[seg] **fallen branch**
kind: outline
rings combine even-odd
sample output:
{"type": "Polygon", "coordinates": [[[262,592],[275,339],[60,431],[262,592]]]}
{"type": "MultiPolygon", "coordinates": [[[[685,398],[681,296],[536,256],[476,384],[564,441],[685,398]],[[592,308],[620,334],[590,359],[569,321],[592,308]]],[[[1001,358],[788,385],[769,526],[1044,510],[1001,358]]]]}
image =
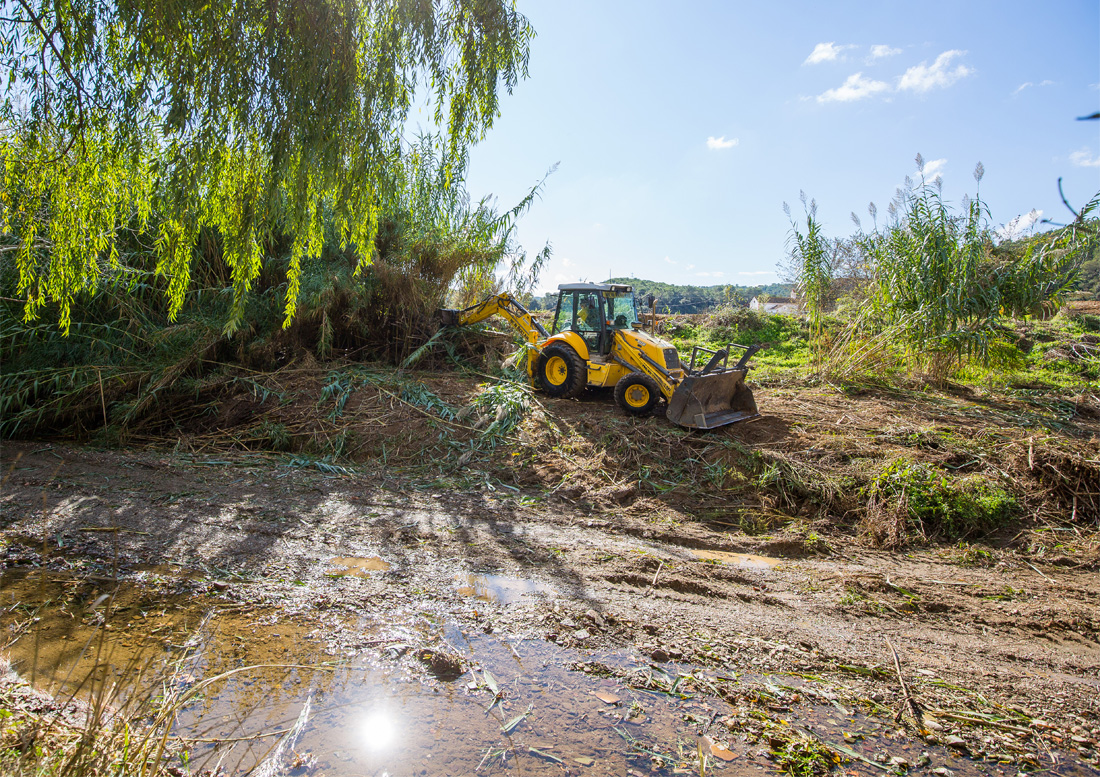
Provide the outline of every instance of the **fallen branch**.
{"type": "Polygon", "coordinates": [[[656,586],[658,578],[660,572],[663,567],[663,560],[661,560],[656,571],[651,584],[651,588],[656,586]]]}
{"type": "MultiPolygon", "coordinates": [[[[897,677],[902,693],[902,702],[909,713],[919,732],[923,733],[926,731],[921,710],[914,699],[903,677],[898,654],[888,637],[884,639],[891,652],[897,677]]],[[[903,711],[899,711],[895,716],[895,721],[900,720],[903,711]]]]}

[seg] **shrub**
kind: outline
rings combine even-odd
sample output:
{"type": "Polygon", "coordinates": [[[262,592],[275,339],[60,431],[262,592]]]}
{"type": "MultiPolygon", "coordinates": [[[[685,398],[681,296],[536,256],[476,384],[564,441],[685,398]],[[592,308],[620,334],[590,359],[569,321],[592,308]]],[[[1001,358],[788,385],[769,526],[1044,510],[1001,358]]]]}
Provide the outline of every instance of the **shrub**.
{"type": "Polygon", "coordinates": [[[913,534],[926,538],[935,537],[954,541],[989,532],[1003,525],[1017,511],[1017,502],[1011,493],[978,475],[954,481],[936,467],[904,459],[896,459],[887,465],[860,493],[867,498],[867,510],[862,530],[874,545],[891,548],[902,547],[913,534]]]}

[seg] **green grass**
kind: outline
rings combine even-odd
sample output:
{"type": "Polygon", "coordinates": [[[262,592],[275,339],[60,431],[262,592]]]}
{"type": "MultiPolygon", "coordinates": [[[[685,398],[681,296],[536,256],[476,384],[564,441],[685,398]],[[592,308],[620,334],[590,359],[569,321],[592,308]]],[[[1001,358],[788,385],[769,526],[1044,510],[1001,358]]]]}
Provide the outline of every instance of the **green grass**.
{"type": "MultiPolygon", "coordinates": [[[[693,347],[697,345],[712,349],[720,348],[731,342],[743,345],[766,345],[751,359],[757,374],[764,376],[805,368],[809,364],[810,356],[807,325],[799,319],[784,315],[762,315],[746,308],[722,307],[699,322],[674,319],[667,323],[665,336],[676,346],[685,362],[689,359],[693,347]]],[[[731,362],[741,357],[735,348],[731,355],[731,362]]]]}

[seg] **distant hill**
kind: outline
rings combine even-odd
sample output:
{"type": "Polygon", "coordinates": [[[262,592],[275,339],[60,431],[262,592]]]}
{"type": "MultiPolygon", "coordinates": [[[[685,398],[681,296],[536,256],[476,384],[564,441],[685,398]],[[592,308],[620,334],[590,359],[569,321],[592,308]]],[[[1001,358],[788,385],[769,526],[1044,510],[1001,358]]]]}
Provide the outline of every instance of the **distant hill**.
{"type": "MultiPolygon", "coordinates": [[[[774,296],[788,296],[793,288],[791,284],[774,283],[765,285],[747,286],[728,284],[701,286],[671,284],[634,278],[618,277],[601,282],[606,283],[628,284],[633,286],[640,307],[644,306],[644,301],[650,293],[656,298],[658,312],[677,313],[699,313],[718,306],[728,304],[746,306],[753,297],[764,293],[774,296]]],[[[553,291],[531,301],[531,309],[551,309],[556,305],[557,293],[553,291]]]]}

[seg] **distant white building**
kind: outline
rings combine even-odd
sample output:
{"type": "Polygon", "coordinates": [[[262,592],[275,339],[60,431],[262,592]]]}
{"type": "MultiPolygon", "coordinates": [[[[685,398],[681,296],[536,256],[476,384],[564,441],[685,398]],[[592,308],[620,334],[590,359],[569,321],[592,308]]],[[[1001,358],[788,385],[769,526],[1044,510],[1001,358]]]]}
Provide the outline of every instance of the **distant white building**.
{"type": "Polygon", "coordinates": [[[771,314],[782,314],[795,316],[801,314],[801,305],[794,294],[790,297],[767,297],[765,301],[761,301],[759,297],[754,297],[750,302],[748,307],[752,310],[762,313],[771,314]]]}

